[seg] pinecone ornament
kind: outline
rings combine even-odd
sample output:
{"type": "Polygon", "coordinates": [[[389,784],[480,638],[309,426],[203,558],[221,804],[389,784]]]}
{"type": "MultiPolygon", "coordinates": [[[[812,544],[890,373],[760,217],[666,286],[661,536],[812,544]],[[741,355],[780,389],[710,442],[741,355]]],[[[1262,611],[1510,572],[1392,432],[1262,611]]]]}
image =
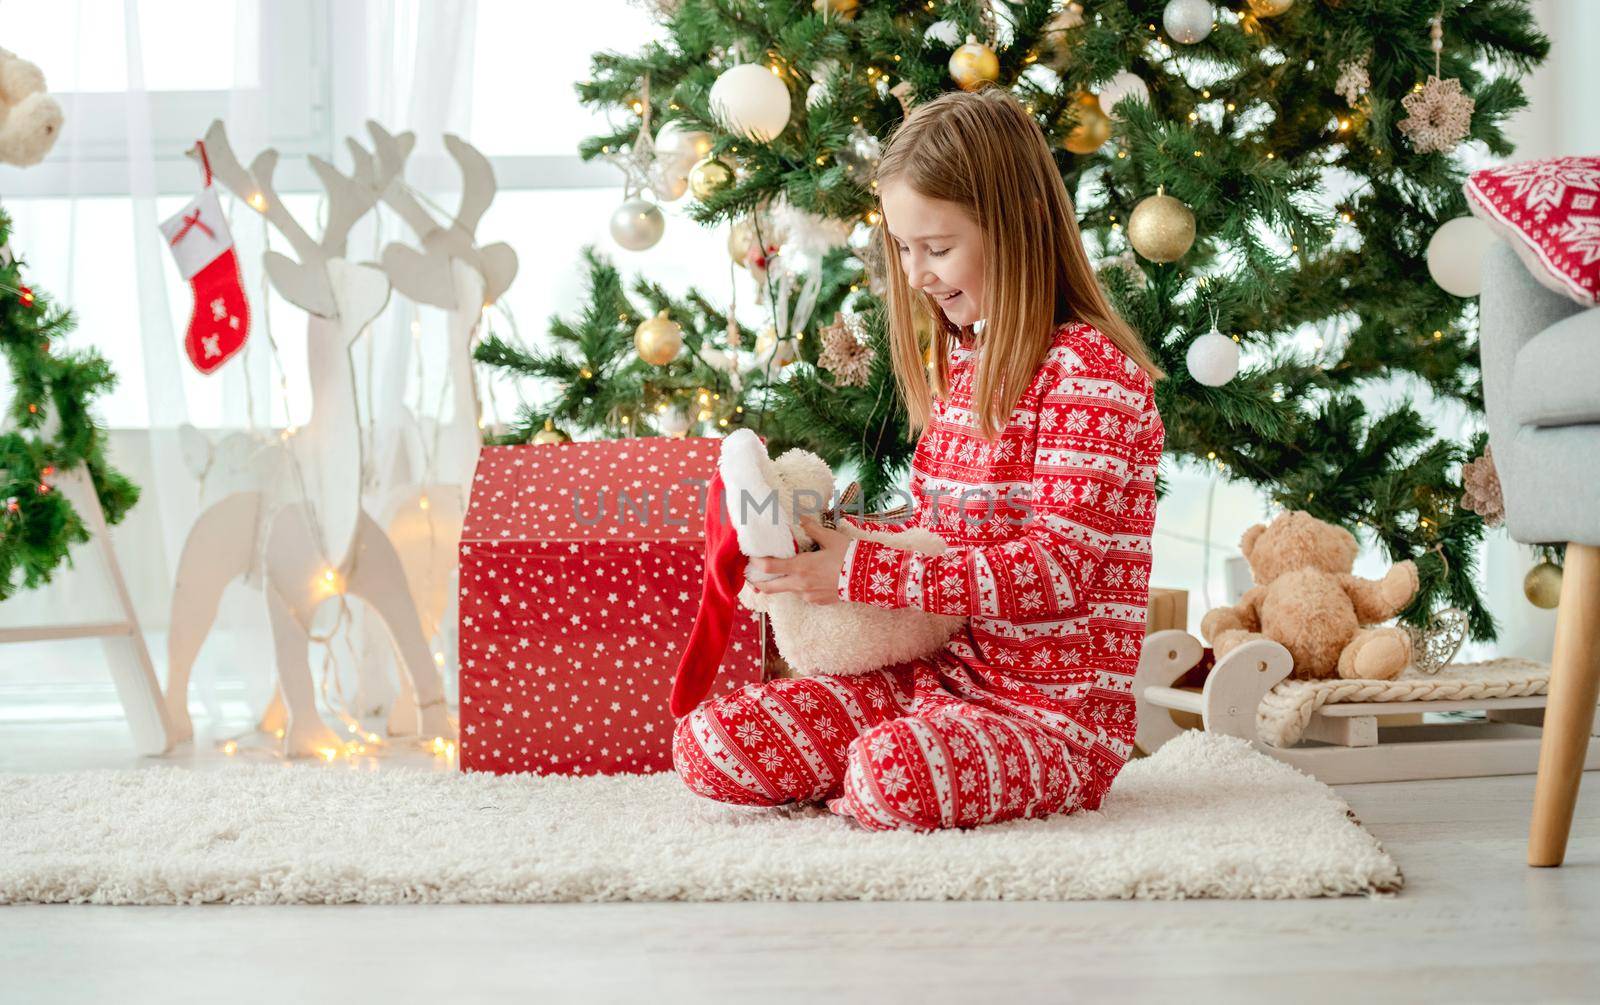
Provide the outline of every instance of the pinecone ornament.
{"type": "Polygon", "coordinates": [[[1485,525],[1492,528],[1500,525],[1504,519],[1504,503],[1501,485],[1490,448],[1486,447],[1483,455],[1462,467],[1462,478],[1465,491],[1462,502],[1465,507],[1484,518],[1485,525]]]}

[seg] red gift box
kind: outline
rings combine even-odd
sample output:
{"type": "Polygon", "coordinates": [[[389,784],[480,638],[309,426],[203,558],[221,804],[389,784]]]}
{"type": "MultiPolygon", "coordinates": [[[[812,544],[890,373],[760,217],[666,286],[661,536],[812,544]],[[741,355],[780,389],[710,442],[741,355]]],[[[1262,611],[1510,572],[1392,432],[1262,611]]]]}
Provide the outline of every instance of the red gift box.
{"type": "MultiPolygon", "coordinates": [[[[478,461],[460,547],[460,766],[469,771],[595,774],[670,771],[674,720],[667,708],[672,679],[698,610],[704,567],[704,502],[720,451],[720,438],[647,437],[593,442],[484,448],[478,461]]],[[[757,618],[736,618],[715,695],[761,680],[757,618]]]]}

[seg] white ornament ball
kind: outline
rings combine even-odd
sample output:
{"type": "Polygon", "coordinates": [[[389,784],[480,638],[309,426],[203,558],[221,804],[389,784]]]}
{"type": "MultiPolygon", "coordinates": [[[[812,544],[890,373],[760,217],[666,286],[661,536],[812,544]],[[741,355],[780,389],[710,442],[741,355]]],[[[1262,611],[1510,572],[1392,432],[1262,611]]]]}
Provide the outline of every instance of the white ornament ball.
{"type": "Polygon", "coordinates": [[[691,423],[686,413],[682,408],[674,406],[663,412],[658,413],[656,421],[657,428],[664,434],[670,436],[685,436],[690,428],[691,423]]]}
{"type": "Polygon", "coordinates": [[[714,83],[709,94],[709,102],[713,115],[731,132],[759,142],[770,141],[783,131],[790,117],[790,94],[783,81],[762,64],[754,63],[735,66],[723,72],[714,83]]]}
{"type": "Polygon", "coordinates": [[[619,246],[632,251],[642,251],[654,246],[662,237],[664,230],[664,217],[659,207],[649,201],[636,197],[626,201],[613,213],[610,223],[610,233],[619,246]]]}
{"type": "Polygon", "coordinates": [[[1195,380],[1204,385],[1214,387],[1224,385],[1237,374],[1240,364],[1240,350],[1237,343],[1214,328],[1209,332],[1194,341],[1188,349],[1186,357],[1188,369],[1195,380]]]}
{"type": "Polygon", "coordinates": [[[1489,227],[1475,216],[1463,216],[1447,221],[1435,232],[1426,249],[1427,265],[1433,280],[1447,292],[1460,297],[1478,296],[1482,290],[1481,268],[1484,255],[1496,238],[1489,227]]]}
{"type": "Polygon", "coordinates": [[[1131,98],[1138,101],[1149,103],[1149,90],[1143,79],[1128,71],[1120,71],[1099,90],[1098,98],[1101,109],[1106,115],[1114,118],[1113,110],[1117,103],[1125,98],[1131,98]]]}
{"type": "Polygon", "coordinates": [[[953,48],[961,44],[963,35],[958,25],[953,21],[946,19],[932,22],[924,32],[924,41],[935,42],[947,47],[953,48]]]}
{"type": "Polygon", "coordinates": [[[682,197],[688,190],[688,177],[687,172],[680,170],[677,164],[658,161],[652,168],[650,174],[652,191],[661,202],[672,202],[682,197]]]}
{"type": "Polygon", "coordinates": [[[665,164],[673,165],[686,175],[690,167],[710,153],[714,140],[711,134],[702,130],[687,129],[677,120],[672,120],[662,126],[655,137],[654,146],[658,160],[665,164]]]}
{"type": "Polygon", "coordinates": [[[1216,12],[1210,0],[1169,0],[1163,12],[1163,25],[1168,36],[1179,43],[1191,45],[1204,40],[1212,30],[1216,16],[1216,12]]]}
{"type": "Polygon", "coordinates": [[[836,60],[821,60],[813,67],[810,73],[812,82],[807,89],[806,100],[806,108],[811,109],[826,98],[829,88],[840,71],[836,60]]]}

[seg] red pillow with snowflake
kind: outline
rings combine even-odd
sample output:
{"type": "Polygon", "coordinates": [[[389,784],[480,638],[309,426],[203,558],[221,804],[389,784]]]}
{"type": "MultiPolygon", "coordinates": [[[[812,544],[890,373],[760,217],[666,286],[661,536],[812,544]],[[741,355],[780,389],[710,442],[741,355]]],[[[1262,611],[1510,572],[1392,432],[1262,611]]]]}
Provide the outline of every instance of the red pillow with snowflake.
{"type": "Polygon", "coordinates": [[[1472,173],[1464,187],[1470,210],[1513,246],[1538,282],[1588,307],[1600,306],[1600,156],[1571,156],[1513,164],[1472,173]]]}

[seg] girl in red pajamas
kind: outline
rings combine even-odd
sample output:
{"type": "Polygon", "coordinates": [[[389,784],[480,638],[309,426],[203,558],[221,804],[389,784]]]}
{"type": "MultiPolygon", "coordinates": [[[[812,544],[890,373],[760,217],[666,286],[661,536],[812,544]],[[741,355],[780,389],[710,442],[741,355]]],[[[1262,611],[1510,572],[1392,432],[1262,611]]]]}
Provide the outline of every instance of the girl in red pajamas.
{"type": "Polygon", "coordinates": [[[797,591],[812,603],[856,602],[969,617],[969,625],[932,656],[864,675],[774,679],[702,704],[678,722],[673,749],[676,769],[693,791],[724,802],[754,805],[817,801],[871,829],[959,827],[1096,808],[1131,751],[1136,721],[1131,685],[1144,634],[1162,426],[1151,383],[1162,375],[1136,336],[1109,306],[1085,253],[1070,202],[1043,135],[1029,114],[1001,89],[949,93],[916,108],[891,139],[877,171],[889,284],[890,345],[897,382],[919,439],[911,468],[912,523],[933,530],[950,545],[944,554],[926,557],[804,523],[820,549],[788,559],[750,559],[749,570],[781,574],[756,586],[764,592],[797,591]],[[918,311],[935,321],[936,361],[925,370],[914,319],[918,311]]]}

